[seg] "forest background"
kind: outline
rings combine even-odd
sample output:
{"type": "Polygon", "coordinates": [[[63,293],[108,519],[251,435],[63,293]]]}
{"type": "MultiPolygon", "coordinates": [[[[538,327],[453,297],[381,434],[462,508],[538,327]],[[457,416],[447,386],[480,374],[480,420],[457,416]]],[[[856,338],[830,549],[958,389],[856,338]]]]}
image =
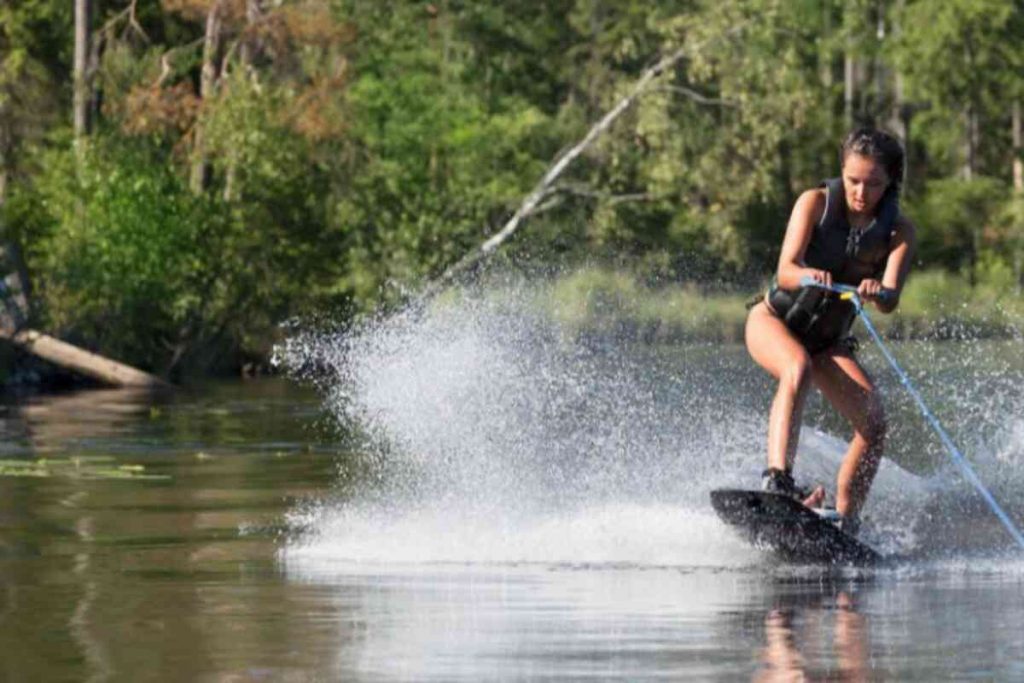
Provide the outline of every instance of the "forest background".
{"type": "Polygon", "coordinates": [[[742,299],[762,286],[773,268],[790,206],[799,192],[838,172],[837,143],[853,124],[884,126],[904,139],[910,159],[902,204],[921,232],[915,274],[890,334],[949,334],[962,328],[1014,335],[1024,328],[1024,169],[1022,165],[1022,108],[1024,104],[1024,3],[1019,0],[505,0],[5,0],[0,7],[0,238],[8,255],[20,250],[29,281],[33,325],[71,341],[165,375],[231,371],[266,360],[285,320],[313,316],[338,323],[400,301],[496,232],[555,159],[628,92],[645,69],[682,46],[687,52],[569,169],[499,257],[507,267],[529,267],[543,285],[540,299],[574,325],[654,339],[735,338],[742,323],[742,299]]]}

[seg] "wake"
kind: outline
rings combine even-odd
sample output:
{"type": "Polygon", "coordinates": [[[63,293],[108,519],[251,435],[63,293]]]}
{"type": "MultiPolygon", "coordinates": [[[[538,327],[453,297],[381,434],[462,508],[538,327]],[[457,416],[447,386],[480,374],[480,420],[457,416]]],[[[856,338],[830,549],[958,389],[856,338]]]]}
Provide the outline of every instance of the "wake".
{"type": "MultiPolygon", "coordinates": [[[[294,510],[281,558],[288,571],[315,572],[369,564],[394,567],[435,564],[523,564],[740,568],[763,562],[763,556],[740,541],[715,516],[707,499],[712,488],[756,488],[764,459],[764,429],[772,387],[739,346],[704,345],[658,348],[607,340],[580,342],[530,303],[536,294],[522,282],[466,290],[425,310],[407,311],[340,333],[308,332],[294,335],[280,351],[283,365],[321,388],[330,413],[346,428],[361,434],[357,457],[343,461],[341,476],[358,479],[357,493],[332,496],[294,510]]],[[[944,469],[924,480],[885,460],[866,508],[863,538],[884,553],[947,559],[984,537],[987,521],[973,510],[971,493],[944,469]]],[[[833,483],[846,443],[819,429],[804,428],[797,470],[799,480],[833,483]]],[[[1008,470],[1001,462],[1020,460],[1020,446],[1000,435],[1001,453],[980,464],[985,472],[1008,470]]],[[[1016,489],[1020,475],[1002,479],[997,493],[1016,489]]],[[[1006,545],[994,534],[983,552],[1006,545]]],[[[888,385],[887,396],[900,390],[888,385]]]]}

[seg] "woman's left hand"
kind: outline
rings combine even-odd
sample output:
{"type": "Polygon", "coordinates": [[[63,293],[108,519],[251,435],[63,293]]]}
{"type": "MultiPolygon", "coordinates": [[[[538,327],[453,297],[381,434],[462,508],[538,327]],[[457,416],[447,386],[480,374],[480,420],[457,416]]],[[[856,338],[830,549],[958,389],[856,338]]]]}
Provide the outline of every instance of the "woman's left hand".
{"type": "Polygon", "coordinates": [[[863,279],[857,289],[857,295],[864,301],[877,301],[881,295],[884,289],[880,281],[876,279],[863,279]]]}

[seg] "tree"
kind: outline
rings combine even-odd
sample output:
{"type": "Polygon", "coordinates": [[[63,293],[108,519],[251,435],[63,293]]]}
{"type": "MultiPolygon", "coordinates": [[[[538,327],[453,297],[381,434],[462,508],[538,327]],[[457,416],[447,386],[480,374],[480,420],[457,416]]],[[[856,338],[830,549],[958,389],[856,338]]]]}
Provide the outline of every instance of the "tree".
{"type": "Polygon", "coordinates": [[[961,178],[969,180],[985,172],[986,142],[990,150],[1008,147],[996,138],[983,140],[981,131],[988,128],[985,122],[994,119],[1009,119],[1006,95],[1008,80],[1019,83],[1024,64],[1019,45],[1024,25],[1024,12],[1014,0],[949,0],[939,3],[920,1],[907,3],[900,16],[902,30],[895,52],[896,63],[904,74],[908,97],[931,105],[923,120],[921,135],[933,157],[949,169],[958,165],[961,178]],[[959,155],[952,156],[945,150],[957,147],[948,143],[959,140],[959,155]]]}
{"type": "Polygon", "coordinates": [[[93,5],[92,0],[75,0],[74,6],[75,20],[74,63],[74,128],[76,139],[80,139],[90,131],[90,109],[92,97],[90,56],[92,52],[92,25],[93,5]]]}

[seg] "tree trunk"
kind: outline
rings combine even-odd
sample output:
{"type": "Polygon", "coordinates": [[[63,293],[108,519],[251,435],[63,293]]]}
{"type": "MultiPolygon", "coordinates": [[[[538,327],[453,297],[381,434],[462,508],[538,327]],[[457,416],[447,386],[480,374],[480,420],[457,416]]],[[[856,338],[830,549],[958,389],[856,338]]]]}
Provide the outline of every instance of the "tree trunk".
{"type": "Polygon", "coordinates": [[[854,111],[856,70],[856,63],[848,47],[844,59],[844,118],[845,124],[848,129],[852,128],[854,123],[854,111]]]}
{"type": "Polygon", "coordinates": [[[885,54],[885,42],[888,29],[886,22],[885,10],[883,2],[877,2],[876,7],[876,16],[875,39],[877,43],[871,58],[871,75],[873,79],[873,92],[867,94],[863,102],[862,109],[872,113],[872,125],[877,127],[886,124],[885,113],[887,104],[891,99],[891,93],[890,84],[892,80],[889,66],[885,54]]]}
{"type": "Polygon", "coordinates": [[[29,281],[26,267],[19,248],[14,242],[4,241],[0,243],[0,302],[0,326],[15,330],[20,328],[27,322],[29,315],[29,281]]]}
{"type": "MultiPolygon", "coordinates": [[[[7,316],[14,324],[22,325],[28,316],[28,280],[27,271],[18,246],[10,241],[0,212],[0,255],[0,320],[7,316]]],[[[13,141],[10,100],[4,93],[0,93],[0,210],[5,205],[8,181],[13,163],[12,156],[14,141],[13,141]]]]}
{"type": "Polygon", "coordinates": [[[1012,167],[1013,187],[1016,193],[1024,193],[1024,159],[1022,155],[1024,151],[1024,122],[1022,122],[1022,109],[1020,97],[1013,102],[1012,109],[1012,167]]]}
{"type": "Polygon", "coordinates": [[[831,38],[833,29],[832,22],[832,8],[828,2],[823,3],[822,22],[822,39],[819,43],[819,67],[820,79],[823,86],[830,95],[829,99],[831,100],[831,90],[834,82],[833,71],[833,58],[831,42],[831,38]]]}
{"type": "MultiPolygon", "coordinates": [[[[976,178],[977,172],[978,124],[977,108],[971,101],[964,112],[964,166],[962,171],[964,180],[969,182],[976,178]]],[[[976,273],[978,259],[981,247],[981,221],[974,221],[971,231],[972,235],[971,250],[969,257],[970,268],[969,273],[969,283],[973,287],[977,284],[976,273]]]]}
{"type": "Polygon", "coordinates": [[[73,119],[75,140],[79,140],[89,133],[90,125],[89,113],[91,97],[89,59],[92,35],[91,27],[92,11],[92,0],[75,0],[74,10],[75,26],[73,69],[73,119]]]}
{"type": "MultiPolygon", "coordinates": [[[[242,66],[248,70],[252,68],[252,61],[254,54],[254,40],[252,35],[246,35],[242,41],[239,54],[242,66]]],[[[246,26],[247,30],[251,30],[254,25],[258,22],[262,13],[261,0],[246,0],[246,26]]]]}
{"type": "MultiPolygon", "coordinates": [[[[822,6],[821,29],[822,36],[819,45],[818,57],[819,61],[819,77],[826,105],[822,111],[828,139],[834,139],[839,136],[840,120],[839,115],[834,106],[834,101],[836,81],[836,53],[833,41],[834,25],[833,7],[831,2],[823,2],[822,6]]],[[[830,155],[827,160],[831,162],[830,155]]]]}
{"type": "MultiPolygon", "coordinates": [[[[904,81],[903,76],[899,69],[893,69],[892,84],[892,96],[889,111],[889,127],[902,141],[906,148],[909,144],[909,130],[908,113],[904,97],[904,81]]],[[[895,10],[890,17],[891,24],[890,29],[891,40],[897,42],[901,39],[902,28],[899,20],[905,4],[905,0],[898,0],[895,10]]]]}
{"type": "MultiPolygon", "coordinates": [[[[239,64],[246,78],[255,80],[255,73],[252,66],[255,49],[253,35],[244,35],[240,38],[239,57],[239,64]]],[[[224,200],[230,202],[237,196],[237,169],[238,163],[237,156],[233,149],[230,153],[225,172],[223,196],[224,200]]],[[[248,30],[256,24],[261,15],[261,6],[260,0],[246,0],[246,26],[248,30]]]]}
{"type": "MultiPolygon", "coordinates": [[[[975,84],[969,84],[966,105],[964,111],[964,162],[963,175],[964,179],[969,181],[975,178],[977,171],[977,155],[979,135],[978,124],[978,115],[980,98],[975,84]]],[[[973,71],[975,60],[971,42],[966,42],[964,49],[964,59],[969,68],[973,71]]]]}
{"type": "Polygon", "coordinates": [[[13,138],[11,132],[11,122],[9,116],[9,98],[6,93],[0,92],[0,208],[4,206],[10,169],[13,138]]]}
{"type": "MultiPolygon", "coordinates": [[[[207,106],[215,90],[218,77],[218,58],[220,50],[221,18],[221,0],[213,0],[206,20],[203,55],[200,79],[200,100],[203,106],[207,106]]],[[[195,125],[193,147],[193,157],[190,180],[190,188],[196,194],[202,193],[206,187],[209,174],[208,164],[206,159],[204,134],[201,114],[195,125]]]]}
{"type": "Polygon", "coordinates": [[[5,338],[20,347],[49,362],[112,386],[129,387],[172,388],[170,384],[153,375],[93,353],[84,350],[45,334],[27,329],[14,332],[7,329],[0,329],[0,337],[5,338]]]}
{"type": "MultiPolygon", "coordinates": [[[[1013,101],[1011,118],[1012,138],[1012,172],[1015,201],[1024,203],[1024,160],[1022,156],[1024,152],[1024,123],[1022,113],[1021,99],[1017,98],[1013,101]]],[[[1015,245],[1013,265],[1016,286],[1015,290],[1018,297],[1024,288],[1024,234],[1018,234],[1014,241],[1015,245]]],[[[1015,230],[1024,231],[1024,226],[1018,224],[1015,230]]]]}
{"type": "Polygon", "coordinates": [[[904,86],[902,74],[896,71],[893,76],[893,84],[892,99],[890,110],[889,125],[893,133],[895,133],[906,146],[908,142],[908,135],[909,131],[904,98],[904,86]]]}
{"type": "Polygon", "coordinates": [[[978,131],[977,113],[973,103],[967,103],[962,115],[963,123],[962,153],[963,161],[961,172],[962,178],[967,181],[974,180],[976,173],[976,158],[978,131]]]}

